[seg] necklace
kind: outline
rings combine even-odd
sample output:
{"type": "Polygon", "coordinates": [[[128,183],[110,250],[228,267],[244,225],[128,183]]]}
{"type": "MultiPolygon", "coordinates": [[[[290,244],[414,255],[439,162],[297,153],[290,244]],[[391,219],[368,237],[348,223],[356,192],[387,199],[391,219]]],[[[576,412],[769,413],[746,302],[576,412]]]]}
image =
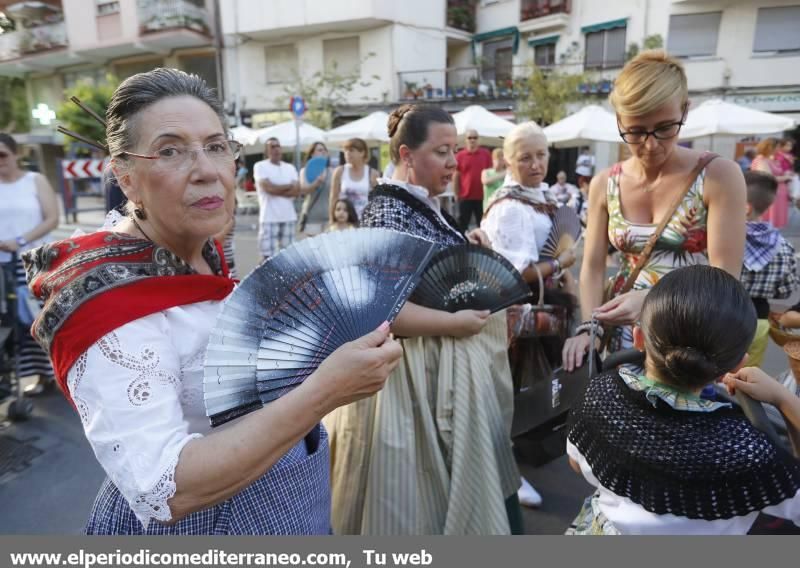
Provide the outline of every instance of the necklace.
{"type": "Polygon", "coordinates": [[[149,241],[154,243],[153,239],[149,237],[149,236],[142,228],[134,217],[130,217],[134,225],[142,234],[149,241]]]}

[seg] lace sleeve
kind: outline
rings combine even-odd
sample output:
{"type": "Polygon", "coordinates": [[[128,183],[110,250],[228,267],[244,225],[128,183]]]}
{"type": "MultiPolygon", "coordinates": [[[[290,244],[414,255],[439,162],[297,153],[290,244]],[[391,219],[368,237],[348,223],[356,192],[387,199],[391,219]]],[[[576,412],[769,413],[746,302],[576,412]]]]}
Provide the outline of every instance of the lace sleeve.
{"type": "Polygon", "coordinates": [[[202,436],[189,433],[180,402],[180,365],[176,349],[171,343],[168,325],[163,314],[159,313],[136,320],[104,336],[79,358],[68,373],[67,385],[78,410],[87,437],[100,464],[127,501],[145,529],[151,520],[171,521],[168,501],[176,492],[174,474],[181,450],[190,440],[202,436]]]}
{"type": "Polygon", "coordinates": [[[533,225],[530,220],[526,205],[510,200],[505,200],[494,205],[488,216],[482,222],[481,227],[486,233],[494,250],[504,256],[522,273],[531,264],[539,260],[537,243],[533,225]]]}

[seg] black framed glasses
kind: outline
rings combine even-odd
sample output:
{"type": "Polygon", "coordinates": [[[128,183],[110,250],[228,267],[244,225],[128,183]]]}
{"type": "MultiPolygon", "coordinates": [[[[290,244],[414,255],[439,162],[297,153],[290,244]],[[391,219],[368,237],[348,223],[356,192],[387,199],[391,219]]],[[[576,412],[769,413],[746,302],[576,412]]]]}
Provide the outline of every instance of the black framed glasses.
{"type": "Polygon", "coordinates": [[[679,135],[681,128],[685,124],[687,108],[684,106],[681,120],[662,125],[653,130],[648,131],[647,129],[636,128],[626,131],[622,131],[619,121],[619,116],[617,120],[618,131],[623,141],[629,144],[644,144],[651,135],[658,140],[666,140],[674,138],[679,135]]]}
{"type": "Polygon", "coordinates": [[[164,169],[184,170],[190,167],[196,160],[201,150],[207,158],[218,165],[226,165],[236,160],[240,155],[242,144],[233,140],[220,140],[211,142],[203,146],[200,150],[192,149],[182,144],[172,144],[158,150],[155,155],[146,155],[129,152],[121,152],[114,157],[134,157],[142,159],[153,160],[155,165],[164,169]]]}
{"type": "Polygon", "coordinates": [[[674,138],[679,134],[684,121],[678,121],[672,123],[666,124],[650,131],[642,129],[635,129],[624,132],[619,129],[619,133],[624,142],[631,144],[644,144],[651,135],[658,140],[666,140],[674,138]]]}

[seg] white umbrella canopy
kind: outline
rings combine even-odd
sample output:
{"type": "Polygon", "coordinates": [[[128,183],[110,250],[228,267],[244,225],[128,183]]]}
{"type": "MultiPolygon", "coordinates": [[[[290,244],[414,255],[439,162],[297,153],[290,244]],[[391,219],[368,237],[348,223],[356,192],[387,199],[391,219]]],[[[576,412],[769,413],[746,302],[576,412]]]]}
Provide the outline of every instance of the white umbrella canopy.
{"type": "Polygon", "coordinates": [[[716,135],[744,135],[777,133],[794,128],[796,124],[795,120],[775,114],[756,110],[717,99],[712,99],[704,102],[695,109],[690,111],[680,134],[680,138],[687,139],[716,135]]]}
{"type": "Polygon", "coordinates": [[[231,129],[230,132],[233,139],[246,146],[256,144],[258,141],[258,135],[257,131],[246,126],[238,126],[231,129]]]}
{"type": "Polygon", "coordinates": [[[332,143],[340,143],[352,138],[360,138],[368,142],[389,142],[388,125],[389,114],[383,111],[376,111],[362,118],[333,129],[327,132],[326,137],[326,141],[332,143]]]}
{"type": "MultiPolygon", "coordinates": [[[[283,147],[293,147],[298,144],[295,121],[288,121],[255,131],[257,135],[257,143],[263,144],[271,137],[277,138],[283,147]]],[[[307,123],[301,123],[299,131],[299,146],[306,146],[325,139],[326,132],[307,123]]]]}
{"type": "Polygon", "coordinates": [[[479,105],[472,105],[453,115],[458,135],[462,136],[469,130],[475,130],[481,139],[499,139],[505,137],[515,125],[515,124],[500,117],[479,105]]]}
{"type": "Polygon", "coordinates": [[[621,142],[615,116],[608,111],[597,105],[587,105],[575,113],[544,128],[548,143],[556,147],[570,147],[586,145],[592,142],[621,142]]]}

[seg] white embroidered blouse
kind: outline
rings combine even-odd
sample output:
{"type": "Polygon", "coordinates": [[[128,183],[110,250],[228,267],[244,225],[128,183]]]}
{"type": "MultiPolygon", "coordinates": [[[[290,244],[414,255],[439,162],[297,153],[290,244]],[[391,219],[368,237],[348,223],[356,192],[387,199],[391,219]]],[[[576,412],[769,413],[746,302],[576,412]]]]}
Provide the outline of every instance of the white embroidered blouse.
{"type": "Polygon", "coordinates": [[[203,367],[205,351],[221,302],[208,301],[171,308],[133,321],[104,336],[82,354],[68,373],[67,386],[76,405],[87,437],[100,464],[127,501],[145,528],[151,520],[169,521],[171,517],[168,501],[176,492],[174,475],[180,453],[187,443],[211,431],[203,400],[203,367]]]}
{"type": "MultiPolygon", "coordinates": [[[[486,233],[491,245],[492,249],[506,257],[522,274],[530,265],[539,261],[539,250],[544,244],[552,228],[552,221],[548,215],[537,211],[527,204],[511,199],[506,199],[493,204],[481,224],[481,229],[486,233]]],[[[538,189],[543,192],[547,191],[548,185],[543,183],[538,189]]]]}

